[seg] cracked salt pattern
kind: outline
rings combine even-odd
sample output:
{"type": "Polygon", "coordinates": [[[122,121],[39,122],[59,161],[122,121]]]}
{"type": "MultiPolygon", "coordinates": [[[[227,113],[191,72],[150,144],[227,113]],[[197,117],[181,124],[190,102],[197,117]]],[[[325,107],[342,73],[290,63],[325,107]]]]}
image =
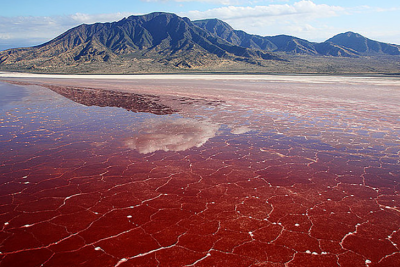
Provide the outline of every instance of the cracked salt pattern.
{"type": "MultiPolygon", "coordinates": [[[[150,101],[143,95],[128,98],[142,101],[139,106],[121,109],[116,101],[106,100],[115,107],[100,107],[94,106],[106,96],[93,94],[89,103],[78,93],[85,90],[71,88],[77,104],[43,87],[27,85],[22,98],[15,97],[1,106],[0,125],[0,221],[2,228],[0,239],[0,266],[270,266],[400,266],[400,184],[400,127],[399,122],[400,106],[392,103],[400,99],[400,86],[393,86],[393,101],[380,102],[383,96],[377,93],[384,85],[365,86],[361,99],[325,95],[321,97],[307,95],[277,94],[252,91],[244,98],[236,89],[219,98],[212,94],[210,102],[193,95],[178,98],[157,96],[152,92],[150,101]],[[364,100],[370,93],[372,101],[364,100]]],[[[9,90],[22,87],[0,83],[0,90],[9,90]]],[[[221,86],[222,82],[209,82],[206,86],[221,86]]],[[[66,97],[69,91],[63,87],[58,87],[66,97]]],[[[335,90],[335,85],[317,84],[313,87],[331,86],[335,90]]],[[[271,85],[257,82],[260,87],[271,85]]],[[[284,87],[294,84],[275,84],[284,87]]]]}

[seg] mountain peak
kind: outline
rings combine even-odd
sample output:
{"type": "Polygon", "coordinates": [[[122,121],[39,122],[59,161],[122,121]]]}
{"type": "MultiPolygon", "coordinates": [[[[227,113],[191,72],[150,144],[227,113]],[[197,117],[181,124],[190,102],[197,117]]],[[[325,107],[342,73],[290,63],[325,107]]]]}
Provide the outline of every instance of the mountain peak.
{"type": "Polygon", "coordinates": [[[174,17],[178,17],[177,15],[173,13],[163,12],[152,12],[152,13],[141,15],[132,15],[127,18],[127,19],[132,20],[138,19],[139,18],[145,20],[150,20],[160,16],[171,18],[174,17]]]}
{"type": "Polygon", "coordinates": [[[195,25],[207,31],[213,35],[216,36],[220,37],[226,40],[231,41],[229,37],[234,30],[229,24],[225,22],[215,18],[216,19],[211,19],[199,20],[193,21],[194,25],[195,25]]]}
{"type": "Polygon", "coordinates": [[[326,41],[328,43],[332,43],[346,48],[351,49],[361,54],[383,54],[396,55],[400,55],[400,46],[384,43],[372,40],[365,37],[360,34],[349,31],[344,33],[338,34],[331,38],[326,41]]]}
{"type": "Polygon", "coordinates": [[[359,37],[363,37],[361,34],[350,31],[348,31],[344,33],[345,35],[350,36],[359,37]]]}
{"type": "Polygon", "coordinates": [[[208,28],[206,29],[212,30],[216,28],[225,28],[231,30],[233,30],[233,28],[227,23],[223,21],[216,18],[212,19],[197,20],[193,22],[197,25],[205,25],[201,27],[203,27],[208,28]]]}
{"type": "Polygon", "coordinates": [[[327,40],[328,42],[330,39],[339,38],[365,38],[365,37],[358,33],[352,32],[353,31],[348,31],[344,33],[340,33],[327,40]]]}
{"type": "MultiPolygon", "coordinates": [[[[60,66],[92,62],[124,61],[134,65],[138,62],[154,62],[151,64],[169,68],[190,68],[211,64],[218,64],[220,58],[231,62],[238,61],[254,64],[261,60],[271,59],[280,60],[280,58],[268,52],[242,47],[215,36],[211,33],[193,24],[188,18],[180,17],[171,13],[155,12],[146,15],[130,16],[117,22],[108,23],[84,24],[71,29],[52,40],[42,45],[25,49],[13,49],[0,53],[0,64],[17,65],[26,66],[26,68],[46,68],[54,66],[60,66]]],[[[214,25],[219,24],[220,30],[229,29],[230,25],[215,19],[214,25]]]]}

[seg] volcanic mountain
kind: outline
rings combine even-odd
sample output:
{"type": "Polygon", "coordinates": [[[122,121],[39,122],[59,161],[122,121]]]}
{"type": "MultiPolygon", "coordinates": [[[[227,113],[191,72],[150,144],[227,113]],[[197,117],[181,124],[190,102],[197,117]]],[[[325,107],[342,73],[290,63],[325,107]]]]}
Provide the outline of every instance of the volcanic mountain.
{"type": "Polygon", "coordinates": [[[184,18],[168,13],[153,13],[142,16],[131,16],[120,21],[111,23],[98,23],[90,25],[84,24],[71,29],[52,40],[39,46],[29,48],[11,49],[0,53],[0,64],[20,64],[27,67],[60,65],[61,64],[73,64],[81,62],[103,62],[119,60],[126,61],[133,60],[149,60],[154,63],[172,65],[176,67],[182,67],[189,68],[193,66],[208,64],[213,60],[219,58],[225,58],[229,60],[249,61],[260,60],[281,60],[277,55],[257,49],[251,49],[231,43],[217,36],[212,35],[207,31],[193,24],[188,18],[184,18]]]}
{"type": "Polygon", "coordinates": [[[281,52],[293,54],[301,54],[327,56],[352,57],[363,55],[374,55],[379,54],[396,55],[400,55],[400,46],[374,41],[364,37],[359,34],[350,32],[339,34],[321,43],[310,42],[306,40],[291,36],[286,35],[270,36],[264,36],[252,35],[240,30],[235,30],[228,24],[218,19],[197,20],[192,23],[210,32],[214,36],[220,37],[233,44],[244,47],[249,48],[272,52],[281,52]]]}
{"type": "Polygon", "coordinates": [[[400,46],[391,44],[384,43],[372,40],[365,37],[359,34],[352,32],[347,32],[345,33],[339,34],[327,40],[326,42],[334,44],[351,49],[355,51],[361,55],[374,55],[379,54],[396,55],[400,55],[400,46]]]}
{"type": "Polygon", "coordinates": [[[193,21],[170,13],[157,12],[140,16],[131,16],[116,22],[108,23],[84,24],[71,29],[50,41],[36,47],[10,49],[0,52],[0,70],[29,70],[43,72],[79,73],[88,72],[98,73],[169,72],[181,69],[187,70],[191,69],[203,71],[230,71],[234,70],[264,72],[322,72],[343,71],[345,66],[349,66],[347,71],[387,71],[392,72],[397,71],[397,63],[382,62],[381,57],[389,55],[400,55],[400,46],[373,41],[358,34],[350,32],[337,35],[320,44],[288,35],[268,36],[260,36],[233,29],[229,24],[217,19],[193,21]],[[357,60],[366,56],[380,56],[376,61],[357,60]],[[344,61],[345,57],[352,61],[344,61]]]}

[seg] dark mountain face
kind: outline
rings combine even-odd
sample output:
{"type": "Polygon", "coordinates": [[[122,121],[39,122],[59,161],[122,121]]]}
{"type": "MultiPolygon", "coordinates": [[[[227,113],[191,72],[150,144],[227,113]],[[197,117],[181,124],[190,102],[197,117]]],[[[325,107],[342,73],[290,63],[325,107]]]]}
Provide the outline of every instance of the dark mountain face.
{"type": "Polygon", "coordinates": [[[343,51],[340,55],[340,49],[336,47],[335,49],[329,45],[320,46],[319,44],[313,43],[306,40],[287,35],[269,36],[264,37],[256,35],[247,34],[246,32],[235,30],[226,23],[216,19],[212,19],[208,20],[202,20],[192,22],[196,25],[208,31],[212,34],[233,43],[247,48],[258,49],[271,52],[279,52],[293,54],[319,55],[348,56],[354,56],[354,54],[343,51]]]}
{"type": "Polygon", "coordinates": [[[57,70],[63,72],[66,68],[73,69],[78,65],[84,70],[96,65],[102,64],[102,72],[119,65],[123,69],[131,69],[145,72],[156,69],[162,72],[166,70],[183,69],[214,66],[220,64],[229,69],[232,63],[248,64],[256,66],[265,66],[267,60],[283,61],[281,56],[296,55],[346,57],[358,57],[368,55],[400,55],[400,46],[382,43],[368,39],[358,34],[349,32],[337,35],[322,43],[315,43],[288,35],[268,36],[264,37],[233,29],[229,24],[217,19],[213,19],[194,21],[169,13],[163,13],[159,12],[141,16],[131,16],[114,23],[98,23],[90,25],[84,24],[71,29],[52,40],[39,46],[28,48],[12,49],[0,52],[0,67],[10,67],[16,70],[22,69],[57,70]]]}
{"type": "Polygon", "coordinates": [[[382,43],[368,39],[358,34],[349,32],[337,35],[323,43],[315,43],[302,39],[287,35],[269,36],[262,37],[262,36],[248,34],[242,31],[235,30],[226,23],[216,19],[193,21],[194,24],[208,31],[212,34],[235,44],[248,48],[259,49],[271,52],[280,52],[292,54],[318,55],[327,56],[350,57],[355,57],[361,55],[382,54],[399,55],[399,46],[382,43]]]}
{"type": "Polygon", "coordinates": [[[327,40],[326,42],[331,43],[357,51],[358,53],[366,55],[377,54],[400,55],[400,46],[380,42],[369,39],[359,34],[351,32],[347,32],[345,33],[339,34],[327,40]]]}
{"type": "Polygon", "coordinates": [[[279,59],[279,57],[264,51],[258,51],[239,46],[211,34],[207,31],[194,25],[189,19],[168,13],[152,13],[144,16],[131,16],[120,21],[111,23],[98,23],[90,25],[81,25],[70,30],[45,44],[35,47],[23,49],[12,49],[0,53],[0,63],[13,63],[21,61],[31,64],[44,64],[48,65],[57,64],[67,64],[73,62],[92,62],[131,58],[146,58],[155,60],[165,65],[172,61],[178,67],[190,67],[197,64],[201,65],[206,61],[214,58],[225,58],[231,60],[252,60],[279,59]]]}
{"type": "MultiPolygon", "coordinates": [[[[228,24],[220,20],[216,19],[206,19],[208,20],[203,20],[193,21],[193,24],[203,29],[204,29],[214,36],[217,36],[235,45],[237,45],[242,46],[240,42],[240,38],[237,35],[235,30],[228,24]]],[[[251,48],[253,47],[249,47],[247,48],[251,48]]]]}

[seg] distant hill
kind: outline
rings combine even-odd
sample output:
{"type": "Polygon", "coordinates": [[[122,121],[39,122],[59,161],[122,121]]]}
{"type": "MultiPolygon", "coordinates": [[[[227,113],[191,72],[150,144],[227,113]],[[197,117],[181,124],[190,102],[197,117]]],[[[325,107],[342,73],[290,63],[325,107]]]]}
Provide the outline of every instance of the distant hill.
{"type": "Polygon", "coordinates": [[[400,55],[400,46],[373,41],[358,34],[350,32],[339,34],[319,44],[288,35],[268,36],[260,36],[233,29],[229,24],[217,19],[213,19],[193,21],[170,13],[158,12],[140,16],[131,16],[116,22],[108,23],[84,24],[71,29],[50,41],[36,47],[11,49],[0,52],[0,69],[46,72],[77,73],[87,72],[100,73],[169,72],[177,70],[228,71],[235,69],[243,71],[269,72],[273,71],[300,72],[334,72],[344,70],[343,66],[350,66],[348,71],[353,72],[352,62],[356,62],[354,71],[375,72],[386,68],[386,63],[380,64],[380,58],[376,62],[385,68],[365,67],[362,60],[355,60],[366,56],[400,55]],[[341,58],[353,59],[349,61],[338,60],[341,58]]]}
{"type": "Polygon", "coordinates": [[[220,37],[231,43],[248,48],[259,49],[271,52],[281,52],[293,54],[318,55],[323,56],[354,57],[364,55],[374,55],[378,54],[387,55],[400,55],[400,46],[374,41],[364,37],[359,34],[350,32],[339,34],[321,43],[317,43],[291,36],[286,35],[270,36],[264,36],[252,35],[245,32],[233,29],[229,24],[217,19],[197,20],[192,23],[208,31],[215,36],[220,37]]]}
{"type": "Polygon", "coordinates": [[[376,41],[367,38],[359,34],[352,32],[345,32],[347,33],[342,33],[334,36],[326,41],[326,43],[330,43],[356,51],[361,55],[372,55],[379,54],[396,55],[400,55],[400,46],[398,45],[389,44],[376,41]]]}

